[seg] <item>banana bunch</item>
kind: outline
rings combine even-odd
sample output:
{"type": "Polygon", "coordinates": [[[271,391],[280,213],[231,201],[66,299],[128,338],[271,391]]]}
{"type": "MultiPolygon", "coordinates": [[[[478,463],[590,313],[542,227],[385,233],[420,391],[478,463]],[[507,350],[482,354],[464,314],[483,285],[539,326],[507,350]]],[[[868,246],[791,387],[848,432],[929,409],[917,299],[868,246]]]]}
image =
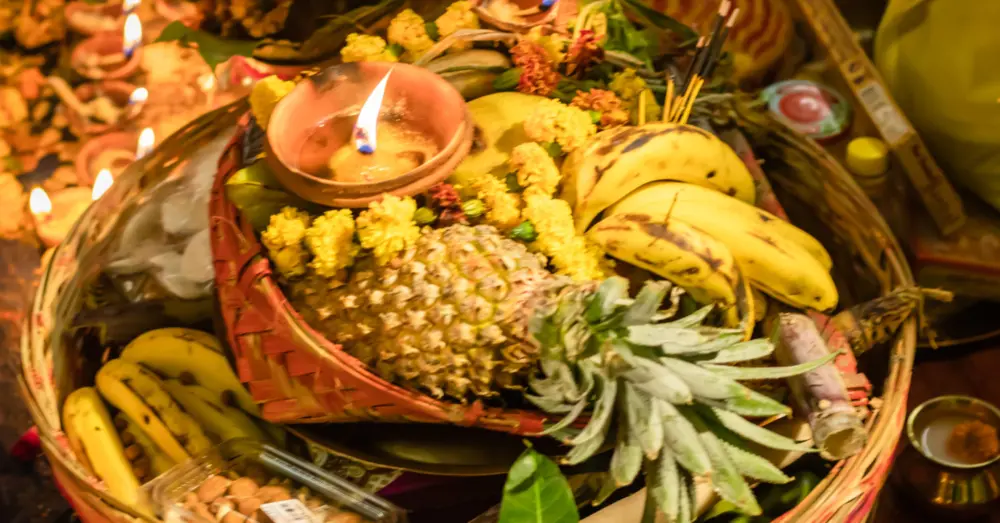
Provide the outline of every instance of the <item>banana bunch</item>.
{"type": "Polygon", "coordinates": [[[826,311],[837,306],[838,292],[829,273],[833,262],[823,245],[806,232],[755,206],[755,182],[740,157],[724,142],[708,131],[686,124],[656,123],[605,131],[571,154],[563,164],[563,198],[573,205],[576,228],[605,249],[609,255],[675,282],[700,302],[718,304],[728,325],[740,316],[752,322],[768,306],[762,294],[795,307],[826,311]]]}
{"type": "Polygon", "coordinates": [[[145,333],[132,341],[118,358],[105,363],[96,375],[96,388],[84,387],[71,393],[64,404],[63,425],[71,447],[90,472],[103,481],[109,494],[126,504],[145,511],[138,496],[139,485],[221,442],[234,438],[249,438],[268,442],[271,427],[242,410],[242,405],[252,401],[229,366],[218,340],[209,334],[189,329],[161,329],[145,333]],[[112,416],[106,404],[113,406],[117,412],[112,416]]]}
{"type": "Polygon", "coordinates": [[[254,416],[259,415],[259,409],[251,396],[242,385],[232,369],[219,341],[212,335],[196,330],[180,328],[165,328],[146,332],[129,343],[121,353],[120,359],[141,365],[154,371],[161,376],[199,385],[212,392],[217,402],[234,406],[254,416]]]}

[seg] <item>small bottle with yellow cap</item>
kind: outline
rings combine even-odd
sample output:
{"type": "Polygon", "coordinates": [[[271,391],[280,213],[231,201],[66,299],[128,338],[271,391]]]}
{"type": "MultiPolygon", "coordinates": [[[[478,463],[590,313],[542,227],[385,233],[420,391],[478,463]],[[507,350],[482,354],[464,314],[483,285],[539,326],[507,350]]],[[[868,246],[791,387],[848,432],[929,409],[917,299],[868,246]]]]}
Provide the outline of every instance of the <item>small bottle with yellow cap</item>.
{"type": "Polygon", "coordinates": [[[880,139],[871,137],[858,137],[849,142],[846,153],[846,165],[858,184],[870,198],[877,199],[884,195],[889,184],[889,150],[886,144],[880,139]]]}

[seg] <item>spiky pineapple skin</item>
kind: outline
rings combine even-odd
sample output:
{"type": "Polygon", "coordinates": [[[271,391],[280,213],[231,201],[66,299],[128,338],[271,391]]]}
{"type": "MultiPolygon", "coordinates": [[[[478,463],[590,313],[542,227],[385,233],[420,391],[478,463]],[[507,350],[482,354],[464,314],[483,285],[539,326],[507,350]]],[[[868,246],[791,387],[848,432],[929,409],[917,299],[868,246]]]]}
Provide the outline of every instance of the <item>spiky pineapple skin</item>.
{"type": "Polygon", "coordinates": [[[446,396],[463,401],[476,397],[491,397],[503,389],[521,389],[538,360],[538,344],[528,332],[529,321],[539,309],[557,303],[562,292],[575,286],[572,281],[546,271],[544,258],[530,252],[523,244],[504,237],[493,227],[456,225],[439,229],[425,228],[415,245],[382,267],[369,258],[358,260],[347,283],[334,289],[310,279],[293,285],[292,299],[309,324],[393,383],[424,391],[438,398],[446,396]]]}

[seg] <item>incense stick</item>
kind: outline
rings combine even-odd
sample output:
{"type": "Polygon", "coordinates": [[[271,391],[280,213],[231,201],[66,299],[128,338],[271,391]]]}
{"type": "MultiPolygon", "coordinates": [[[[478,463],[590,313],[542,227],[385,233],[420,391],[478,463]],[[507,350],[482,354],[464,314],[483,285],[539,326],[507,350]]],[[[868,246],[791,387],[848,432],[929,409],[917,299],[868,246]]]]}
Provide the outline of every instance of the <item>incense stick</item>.
{"type": "Polygon", "coordinates": [[[695,86],[692,92],[692,94],[682,115],[678,123],[685,124],[689,118],[698,94],[703,86],[705,79],[696,76],[695,86]]]}
{"type": "Polygon", "coordinates": [[[661,119],[665,122],[669,121],[670,114],[673,103],[675,85],[668,71],[667,76],[668,84],[661,119]]]}
{"type": "Polygon", "coordinates": [[[695,74],[695,66],[698,59],[707,42],[706,37],[701,36],[697,43],[695,52],[682,78],[682,82],[679,87],[684,91],[689,86],[691,77],[695,74]]]}
{"type": "Polygon", "coordinates": [[[722,31],[717,44],[712,47],[711,55],[702,74],[703,77],[708,78],[713,74],[721,56],[724,45],[731,30],[737,21],[740,9],[736,7],[730,15],[726,24],[722,31]]]}

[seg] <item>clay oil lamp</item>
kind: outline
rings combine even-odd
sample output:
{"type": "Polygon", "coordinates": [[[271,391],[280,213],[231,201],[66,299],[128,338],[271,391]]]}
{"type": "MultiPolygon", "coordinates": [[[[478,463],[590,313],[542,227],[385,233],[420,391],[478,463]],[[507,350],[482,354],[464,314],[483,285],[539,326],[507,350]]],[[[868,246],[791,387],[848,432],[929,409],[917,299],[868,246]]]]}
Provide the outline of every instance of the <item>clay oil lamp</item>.
{"type": "Polygon", "coordinates": [[[128,165],[135,161],[137,153],[147,151],[147,145],[140,146],[135,133],[123,132],[113,132],[90,138],[80,150],[75,159],[78,183],[82,185],[90,185],[96,182],[96,178],[102,170],[108,170],[113,177],[117,177],[128,165]]]}
{"type": "Polygon", "coordinates": [[[180,21],[187,26],[195,28],[200,24],[201,15],[195,3],[184,0],[155,0],[154,5],[156,13],[169,22],[180,21]]]}
{"type": "Polygon", "coordinates": [[[277,104],[267,126],[266,158],[274,174],[285,187],[306,200],[333,207],[362,207],[388,193],[401,196],[417,194],[445,179],[468,153],[471,146],[474,127],[461,94],[445,80],[421,67],[383,62],[356,62],[333,66],[301,82],[277,104]]]}
{"type": "Polygon", "coordinates": [[[71,67],[82,76],[92,80],[108,80],[128,78],[137,72],[141,61],[142,27],[138,16],[133,13],[126,18],[123,32],[103,32],[93,35],[76,46],[71,55],[71,67]]]}
{"type": "Polygon", "coordinates": [[[536,26],[552,23],[558,15],[560,0],[476,0],[474,10],[485,23],[510,32],[525,32],[536,26]]]}
{"type": "Polygon", "coordinates": [[[56,192],[50,197],[42,187],[33,188],[29,197],[29,208],[34,220],[36,233],[44,245],[50,248],[62,242],[76,222],[92,203],[101,197],[113,183],[111,173],[105,170],[98,175],[93,188],[85,187],[69,187],[56,192]]]}
{"type": "Polygon", "coordinates": [[[71,129],[76,136],[102,134],[122,125],[137,116],[141,111],[148,97],[148,90],[120,80],[109,80],[107,81],[81,84],[73,92],[83,111],[72,106],[66,115],[71,129]]]}
{"type": "Polygon", "coordinates": [[[88,2],[81,0],[77,0],[66,5],[64,12],[67,24],[75,33],[88,36],[103,32],[116,32],[121,28],[123,13],[123,5],[117,2],[99,3],[88,2]]]}

